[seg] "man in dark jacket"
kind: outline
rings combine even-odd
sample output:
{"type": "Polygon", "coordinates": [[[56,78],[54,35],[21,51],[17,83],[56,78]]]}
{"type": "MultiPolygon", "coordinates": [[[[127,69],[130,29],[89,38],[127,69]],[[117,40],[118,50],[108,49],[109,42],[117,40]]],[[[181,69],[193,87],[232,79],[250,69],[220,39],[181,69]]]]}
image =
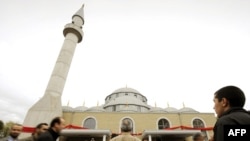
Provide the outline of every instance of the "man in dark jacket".
{"type": "Polygon", "coordinates": [[[59,136],[59,132],[60,133],[63,128],[64,130],[65,125],[65,121],[64,119],[60,117],[57,117],[53,119],[50,124],[50,128],[46,132],[41,134],[38,138],[38,141],[56,141],[59,136]]]}
{"type": "Polygon", "coordinates": [[[233,86],[227,86],[222,88],[215,92],[214,97],[214,108],[218,118],[217,122],[216,122],[213,131],[214,129],[214,136],[213,140],[216,141],[224,141],[224,125],[250,125],[250,115],[243,107],[245,103],[245,96],[243,92],[240,88],[233,86]]]}
{"type": "Polygon", "coordinates": [[[26,138],[20,139],[20,141],[37,141],[37,140],[40,135],[48,130],[48,124],[46,123],[39,123],[36,127],[34,133],[33,131],[32,135],[26,138]]]}

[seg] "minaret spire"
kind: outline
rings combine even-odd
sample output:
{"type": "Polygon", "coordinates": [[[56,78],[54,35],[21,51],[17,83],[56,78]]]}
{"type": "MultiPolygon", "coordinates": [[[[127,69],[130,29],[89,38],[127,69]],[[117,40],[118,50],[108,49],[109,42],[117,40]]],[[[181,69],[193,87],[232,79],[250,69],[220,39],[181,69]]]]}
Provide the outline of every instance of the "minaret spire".
{"type": "Polygon", "coordinates": [[[83,5],[77,12],[77,13],[73,15],[71,23],[65,25],[63,32],[65,39],[60,52],[53,70],[51,76],[44,94],[43,97],[30,108],[25,118],[23,125],[26,126],[31,127],[35,127],[37,123],[37,121],[42,122],[50,123],[50,122],[54,117],[58,116],[62,116],[62,111],[61,98],[66,81],[67,77],[73,57],[77,43],[81,43],[83,35],[82,26],[84,24],[83,13],[83,5]]]}
{"type": "Polygon", "coordinates": [[[72,21],[74,18],[74,16],[79,16],[82,20],[84,24],[84,13],[83,9],[84,7],[84,3],[81,8],[72,16],[72,21]]]}

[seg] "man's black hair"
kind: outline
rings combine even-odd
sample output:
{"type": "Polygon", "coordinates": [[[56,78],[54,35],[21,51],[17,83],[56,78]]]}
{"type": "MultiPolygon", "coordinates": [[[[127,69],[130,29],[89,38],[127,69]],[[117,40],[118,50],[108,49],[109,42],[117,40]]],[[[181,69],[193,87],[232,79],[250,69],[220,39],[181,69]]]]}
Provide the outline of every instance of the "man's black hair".
{"type": "Polygon", "coordinates": [[[36,129],[40,129],[43,125],[48,126],[48,124],[46,123],[39,123],[36,127],[36,129]]]}
{"type": "Polygon", "coordinates": [[[227,99],[229,102],[230,107],[243,107],[245,103],[245,96],[243,91],[239,88],[235,86],[226,86],[222,88],[215,92],[215,98],[218,98],[219,101],[223,100],[221,99],[223,98],[227,99]]]}
{"type": "Polygon", "coordinates": [[[52,120],[50,124],[50,127],[54,127],[56,123],[58,124],[62,123],[61,122],[62,117],[56,117],[53,119],[52,120]]]}

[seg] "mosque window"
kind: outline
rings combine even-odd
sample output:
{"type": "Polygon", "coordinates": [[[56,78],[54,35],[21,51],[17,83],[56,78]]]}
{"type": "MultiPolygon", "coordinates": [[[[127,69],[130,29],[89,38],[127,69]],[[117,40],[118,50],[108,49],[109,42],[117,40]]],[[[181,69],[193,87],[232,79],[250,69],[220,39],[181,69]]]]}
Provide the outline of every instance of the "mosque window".
{"type": "MultiPolygon", "coordinates": [[[[204,122],[200,119],[197,119],[197,118],[193,120],[193,127],[196,128],[204,128],[205,126],[204,122]]],[[[206,130],[201,130],[202,133],[207,136],[206,130]]],[[[208,138],[205,138],[205,141],[208,141],[208,138]]]]}
{"type": "Polygon", "coordinates": [[[116,111],[116,105],[113,105],[112,107],[112,111],[116,111]]]}
{"type": "Polygon", "coordinates": [[[128,96],[128,93],[125,93],[125,96],[128,96]]]}
{"type": "Polygon", "coordinates": [[[158,123],[158,129],[163,129],[171,127],[170,126],[169,121],[166,119],[163,118],[159,120],[158,123]]]}
{"type": "Polygon", "coordinates": [[[140,112],[141,112],[141,106],[137,106],[137,111],[140,112]]]}
{"type": "Polygon", "coordinates": [[[96,120],[93,118],[88,118],[86,119],[85,120],[83,126],[84,127],[90,129],[95,129],[96,127],[96,120]]]}
{"type": "Polygon", "coordinates": [[[120,105],[116,105],[116,111],[120,110],[120,105]]]}
{"type": "Polygon", "coordinates": [[[196,128],[204,128],[204,124],[202,120],[198,119],[194,119],[193,122],[193,127],[196,128]]]}
{"type": "Polygon", "coordinates": [[[136,97],[137,97],[137,94],[133,95],[136,97]]]}

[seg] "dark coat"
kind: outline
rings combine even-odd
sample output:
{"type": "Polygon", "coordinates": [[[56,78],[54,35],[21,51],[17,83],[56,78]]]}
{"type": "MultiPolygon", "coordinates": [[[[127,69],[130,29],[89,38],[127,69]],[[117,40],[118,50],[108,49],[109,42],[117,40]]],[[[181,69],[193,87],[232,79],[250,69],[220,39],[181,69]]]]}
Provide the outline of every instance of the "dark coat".
{"type": "Polygon", "coordinates": [[[249,112],[248,112],[242,108],[231,108],[223,114],[221,116],[216,122],[213,130],[214,132],[214,141],[224,141],[224,125],[250,125],[250,116],[249,112]]]}
{"type": "Polygon", "coordinates": [[[58,133],[57,133],[53,130],[50,128],[44,133],[43,133],[39,136],[37,141],[57,141],[55,140],[59,137],[58,133]]]}

